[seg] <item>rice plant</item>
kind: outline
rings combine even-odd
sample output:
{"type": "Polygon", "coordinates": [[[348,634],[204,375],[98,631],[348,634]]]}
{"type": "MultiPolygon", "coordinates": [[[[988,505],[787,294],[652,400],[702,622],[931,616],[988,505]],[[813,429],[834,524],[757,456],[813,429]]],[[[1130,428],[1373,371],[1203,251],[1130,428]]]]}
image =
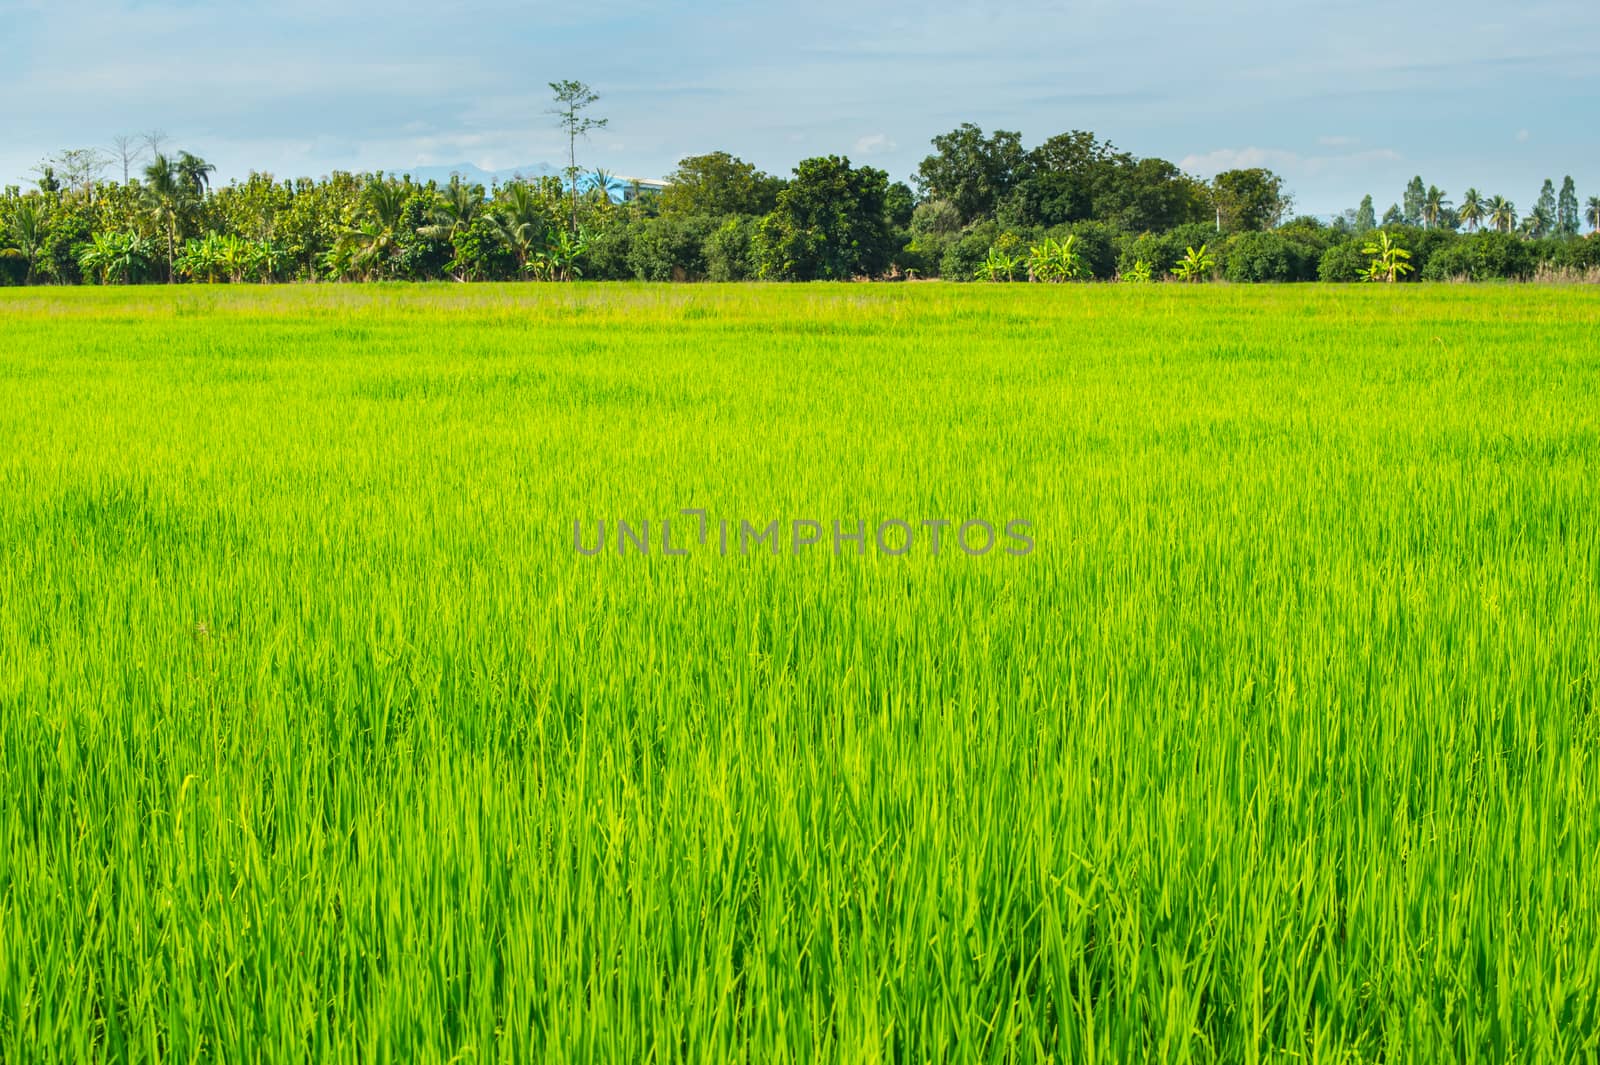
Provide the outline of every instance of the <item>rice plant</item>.
{"type": "Polygon", "coordinates": [[[1600,319],[1590,290],[1432,286],[596,286],[159,287],[1,291],[0,298],[0,1042],[3,1061],[1574,1061],[1600,1055],[1600,815],[1595,794],[1600,664],[1600,319]],[[715,531],[687,536],[685,554],[573,550],[573,523],[675,520],[687,509],[717,521],[815,521],[828,538],[800,550],[720,553],[715,531]],[[832,522],[1029,520],[1038,549],[1026,554],[834,549],[832,522]]]}

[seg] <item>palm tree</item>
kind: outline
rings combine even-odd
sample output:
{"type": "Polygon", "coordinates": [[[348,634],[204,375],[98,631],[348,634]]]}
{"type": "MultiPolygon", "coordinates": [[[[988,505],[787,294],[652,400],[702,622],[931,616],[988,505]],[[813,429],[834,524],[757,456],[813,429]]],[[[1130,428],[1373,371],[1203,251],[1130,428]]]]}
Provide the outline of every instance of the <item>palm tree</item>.
{"type": "Polygon", "coordinates": [[[484,193],[481,185],[463,183],[457,175],[453,175],[449,184],[440,191],[440,200],[431,210],[432,222],[417,229],[420,235],[433,239],[453,240],[457,233],[468,228],[481,212],[484,204],[484,193]]]}
{"type": "Polygon", "coordinates": [[[1600,196],[1591,196],[1588,200],[1586,206],[1586,221],[1591,225],[1593,233],[1600,234],[1600,196]]]}
{"type": "Polygon", "coordinates": [[[1469,188],[1464,194],[1458,212],[1462,222],[1466,223],[1470,231],[1476,232],[1479,224],[1485,216],[1484,204],[1480,192],[1474,188],[1469,188]]]}
{"type": "Polygon", "coordinates": [[[447,267],[459,282],[469,280],[476,271],[474,266],[464,263],[461,258],[460,237],[476,224],[486,227],[493,240],[509,246],[511,239],[498,217],[486,209],[484,190],[481,185],[463,183],[457,175],[441,192],[441,198],[430,212],[433,222],[418,228],[418,234],[428,238],[448,241],[455,253],[447,267]]]}
{"type": "Polygon", "coordinates": [[[1521,229],[1523,236],[1532,239],[1542,238],[1550,233],[1553,226],[1553,220],[1547,208],[1540,203],[1534,207],[1523,220],[1521,229]]]}
{"type": "Polygon", "coordinates": [[[177,236],[183,209],[183,178],[176,166],[163,154],[157,153],[144,171],[145,181],[143,193],[147,212],[158,227],[165,232],[167,239],[169,272],[168,283],[174,283],[177,236]]]}
{"type": "Polygon", "coordinates": [[[500,189],[501,199],[499,205],[506,237],[521,270],[527,270],[530,259],[536,250],[543,247],[549,220],[544,201],[533,186],[524,181],[516,181],[500,189]]]}
{"type": "Polygon", "coordinates": [[[210,177],[215,171],[215,166],[186,151],[181,151],[175,166],[183,185],[197,197],[203,197],[210,187],[210,177]]]}
{"type": "Polygon", "coordinates": [[[9,228],[9,233],[26,265],[24,284],[31,284],[36,262],[43,248],[47,235],[47,223],[46,214],[33,196],[21,199],[13,212],[9,228]]]}
{"type": "Polygon", "coordinates": [[[367,215],[355,228],[341,239],[348,251],[351,264],[365,270],[369,277],[376,276],[387,268],[393,255],[399,250],[399,235],[410,187],[378,176],[363,190],[362,203],[367,215]]]}
{"type": "Polygon", "coordinates": [[[1425,228],[1437,225],[1442,213],[1449,205],[1447,194],[1436,186],[1430,186],[1425,195],[1422,211],[1425,228]]]}
{"type": "Polygon", "coordinates": [[[604,169],[598,168],[579,179],[580,186],[584,186],[585,193],[593,198],[602,207],[610,206],[613,202],[620,202],[626,199],[627,185],[604,169]]]}
{"type": "Polygon", "coordinates": [[[1499,195],[1494,195],[1487,204],[1488,218],[1489,224],[1499,231],[1505,233],[1510,233],[1516,225],[1517,216],[1514,204],[1499,195]]]}

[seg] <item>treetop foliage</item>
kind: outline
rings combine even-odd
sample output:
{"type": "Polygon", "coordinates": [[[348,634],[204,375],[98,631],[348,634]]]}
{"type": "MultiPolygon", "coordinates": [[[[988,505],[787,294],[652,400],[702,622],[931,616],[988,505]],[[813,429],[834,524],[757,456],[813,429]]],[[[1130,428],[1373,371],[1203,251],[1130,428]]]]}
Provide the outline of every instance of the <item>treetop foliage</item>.
{"type": "Polygon", "coordinates": [[[87,148],[64,152],[36,168],[33,188],[10,187],[0,199],[0,284],[459,279],[829,280],[932,277],[960,280],[1220,279],[1234,281],[1356,280],[1371,263],[1363,251],[1378,228],[1410,252],[1412,272],[1385,270],[1385,280],[1526,277],[1543,267],[1582,275],[1600,268],[1600,242],[1580,237],[1600,228],[1600,198],[1580,199],[1575,180],[1546,181],[1525,214],[1508,198],[1468,188],[1458,196],[1415,176],[1380,220],[1371,194],[1331,223],[1292,215],[1293,200],[1280,176],[1264,168],[1235,168],[1204,181],[1165,159],[1135,156],[1088,131],[1068,130],[1029,148],[1017,132],[965,124],[937,137],[907,186],[875,168],[832,155],[802,160],[788,176],[771,175],[723,150],[682,158],[660,194],[643,193],[602,169],[579,166],[578,143],[606,121],[589,113],[599,96],[580,82],[554,82],[554,115],[569,148],[567,174],[488,186],[464,181],[418,182],[403,174],[337,172],[320,179],[281,180],[263,172],[218,186],[213,165],[160,132],[119,138],[112,157],[87,148]]]}

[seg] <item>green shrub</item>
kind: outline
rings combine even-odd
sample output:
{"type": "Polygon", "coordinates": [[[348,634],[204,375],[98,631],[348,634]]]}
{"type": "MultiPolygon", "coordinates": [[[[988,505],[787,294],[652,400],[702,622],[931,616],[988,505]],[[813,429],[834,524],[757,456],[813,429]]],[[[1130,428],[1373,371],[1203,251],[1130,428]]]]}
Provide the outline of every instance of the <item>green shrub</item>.
{"type": "Polygon", "coordinates": [[[1361,252],[1366,243],[1365,238],[1358,237],[1331,246],[1322,255],[1317,266],[1317,277],[1319,281],[1343,283],[1360,281],[1363,270],[1368,267],[1369,257],[1361,252]]]}
{"type": "Polygon", "coordinates": [[[748,216],[737,216],[725,219],[705,240],[704,249],[707,276],[711,281],[730,282],[750,280],[756,276],[756,265],[752,256],[752,246],[757,220],[748,216]]]}
{"type": "Polygon", "coordinates": [[[1317,274],[1318,254],[1314,248],[1279,231],[1260,231],[1235,234],[1224,243],[1219,255],[1223,265],[1223,277],[1230,282],[1289,282],[1314,280],[1317,274]]]}
{"type": "Polygon", "coordinates": [[[976,278],[996,235],[989,227],[980,227],[975,231],[965,234],[947,247],[939,263],[939,276],[950,280],[970,281],[976,278]]]}
{"type": "Polygon", "coordinates": [[[717,219],[702,215],[680,216],[673,215],[651,218],[634,224],[626,261],[633,277],[645,281],[697,280],[706,277],[708,268],[704,253],[707,240],[717,227],[717,219]]]}
{"type": "Polygon", "coordinates": [[[1511,234],[1495,232],[1486,232],[1458,238],[1448,246],[1436,250],[1419,272],[1424,280],[1441,281],[1464,277],[1477,281],[1526,278],[1534,271],[1536,260],[1529,243],[1511,234]]]}

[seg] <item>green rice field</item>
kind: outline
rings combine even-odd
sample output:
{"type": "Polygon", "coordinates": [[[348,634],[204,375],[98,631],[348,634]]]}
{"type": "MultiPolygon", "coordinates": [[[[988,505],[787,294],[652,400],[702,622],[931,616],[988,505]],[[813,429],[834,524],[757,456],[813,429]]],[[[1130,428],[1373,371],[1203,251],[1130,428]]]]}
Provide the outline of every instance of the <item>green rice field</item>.
{"type": "Polygon", "coordinates": [[[1119,1062],[1594,1061],[1600,1040],[1600,292],[1536,286],[950,286],[934,284],[818,286],[479,285],[42,289],[0,292],[0,1062],[1119,1062]]]}

